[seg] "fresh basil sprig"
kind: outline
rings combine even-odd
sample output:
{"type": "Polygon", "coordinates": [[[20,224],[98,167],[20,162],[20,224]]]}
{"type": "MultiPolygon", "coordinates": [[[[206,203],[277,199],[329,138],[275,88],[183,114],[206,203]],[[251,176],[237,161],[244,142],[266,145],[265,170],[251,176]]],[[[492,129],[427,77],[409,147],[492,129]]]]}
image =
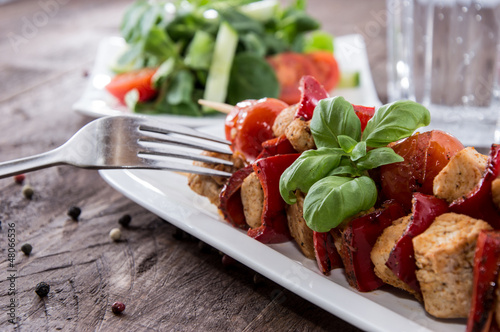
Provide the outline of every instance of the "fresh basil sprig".
{"type": "Polygon", "coordinates": [[[304,203],[304,218],[308,226],[315,231],[325,232],[339,225],[345,219],[370,208],[375,204],[377,197],[377,187],[366,171],[384,165],[405,160],[385,145],[409,136],[417,129],[430,124],[430,112],[424,107],[412,101],[399,101],[380,107],[367,125],[362,135],[360,119],[356,116],[353,106],[342,97],[332,97],[320,101],[314,111],[310,126],[317,149],[304,152],[280,177],[280,193],[286,203],[291,204],[296,202],[295,191],[299,190],[307,194],[304,203]]]}
{"type": "Polygon", "coordinates": [[[345,219],[361,211],[369,209],[375,204],[377,197],[377,189],[374,181],[369,176],[363,176],[355,178],[336,176],[328,176],[315,183],[310,189],[304,200],[304,218],[310,228],[318,232],[327,232],[345,219]],[[332,226],[332,223],[326,221],[335,221],[336,225],[332,226]]]}

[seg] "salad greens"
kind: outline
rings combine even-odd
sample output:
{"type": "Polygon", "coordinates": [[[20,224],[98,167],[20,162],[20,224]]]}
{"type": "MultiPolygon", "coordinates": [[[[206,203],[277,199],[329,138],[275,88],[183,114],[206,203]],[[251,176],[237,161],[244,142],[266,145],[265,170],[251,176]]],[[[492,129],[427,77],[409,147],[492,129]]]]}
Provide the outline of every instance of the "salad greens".
{"type": "Polygon", "coordinates": [[[138,0],[129,7],[123,18],[121,32],[127,44],[127,49],[117,60],[112,69],[117,73],[128,72],[146,67],[159,68],[154,78],[154,86],[159,92],[157,98],[151,102],[139,103],[137,91],[131,91],[125,98],[128,106],[138,112],[184,114],[196,116],[204,115],[208,110],[199,107],[196,100],[203,98],[213,101],[235,103],[245,99],[279,96],[280,88],[274,71],[265,59],[267,56],[287,51],[302,52],[309,50],[333,50],[332,36],[318,30],[321,24],[306,13],[306,0],[297,0],[286,8],[281,7],[276,0],[149,0],[138,0]]]}
{"type": "Polygon", "coordinates": [[[342,223],[345,219],[373,207],[377,199],[377,189],[375,183],[368,175],[368,170],[384,165],[405,160],[385,145],[409,136],[417,129],[430,124],[430,113],[424,106],[411,101],[400,101],[382,106],[368,122],[365,130],[361,134],[361,123],[354,111],[353,106],[342,97],[334,97],[320,100],[314,111],[310,126],[317,150],[305,151],[280,177],[280,193],[286,203],[291,204],[296,202],[295,190],[299,190],[307,194],[304,200],[304,218],[308,226],[315,231],[326,232],[342,223]]]}

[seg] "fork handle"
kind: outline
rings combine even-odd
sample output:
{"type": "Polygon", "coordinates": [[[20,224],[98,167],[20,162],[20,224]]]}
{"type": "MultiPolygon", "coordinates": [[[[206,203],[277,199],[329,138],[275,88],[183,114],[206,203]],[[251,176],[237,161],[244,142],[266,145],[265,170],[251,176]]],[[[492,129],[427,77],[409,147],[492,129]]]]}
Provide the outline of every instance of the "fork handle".
{"type": "Polygon", "coordinates": [[[63,163],[57,157],[56,150],[51,151],[27,157],[4,162],[0,162],[0,178],[3,178],[20,174],[32,171],[57,165],[63,163]]]}

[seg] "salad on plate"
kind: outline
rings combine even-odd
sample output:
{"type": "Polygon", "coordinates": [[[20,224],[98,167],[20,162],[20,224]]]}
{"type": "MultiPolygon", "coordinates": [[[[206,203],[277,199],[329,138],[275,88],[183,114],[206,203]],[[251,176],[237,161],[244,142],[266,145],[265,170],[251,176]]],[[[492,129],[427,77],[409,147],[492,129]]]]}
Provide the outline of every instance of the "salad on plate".
{"type": "Polygon", "coordinates": [[[430,112],[423,106],[411,101],[400,101],[378,107],[353,105],[340,96],[330,97],[326,89],[312,76],[304,76],[300,82],[301,97],[298,103],[289,105],[275,98],[251,99],[237,103],[225,120],[225,137],[232,142],[233,154],[227,158],[233,161],[233,167],[198,163],[205,167],[223,168],[233,174],[229,179],[191,174],[187,183],[195,192],[208,198],[218,209],[222,217],[236,228],[245,230],[248,236],[266,244],[294,241],[306,257],[315,260],[321,273],[327,275],[334,269],[343,268],[348,283],[359,292],[369,292],[386,285],[404,290],[413,296],[428,314],[437,318],[463,318],[466,331],[496,331],[500,321],[499,293],[500,235],[500,145],[492,144],[489,156],[480,154],[472,147],[464,147],[460,141],[448,133],[437,130],[417,132],[430,123],[430,112]]]}
{"type": "Polygon", "coordinates": [[[215,112],[212,108],[198,105],[198,99],[227,103],[233,105],[242,100],[266,97],[277,98],[289,104],[297,103],[300,99],[299,80],[303,75],[315,76],[329,92],[339,85],[353,87],[359,85],[359,71],[341,73],[333,52],[333,36],[321,30],[319,22],[306,13],[306,0],[298,0],[285,8],[275,0],[256,1],[252,0],[196,0],[152,1],[138,0],[128,8],[123,18],[121,32],[126,44],[126,49],[113,64],[112,69],[115,74],[106,86],[106,90],[132,111],[151,114],[167,114],[189,116],[204,116],[215,112]]]}

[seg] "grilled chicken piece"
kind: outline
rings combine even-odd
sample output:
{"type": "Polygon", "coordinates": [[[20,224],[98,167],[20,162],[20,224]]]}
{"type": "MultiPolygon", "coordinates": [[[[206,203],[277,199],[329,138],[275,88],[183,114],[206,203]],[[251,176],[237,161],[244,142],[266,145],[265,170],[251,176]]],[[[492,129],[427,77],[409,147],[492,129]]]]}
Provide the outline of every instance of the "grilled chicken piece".
{"type": "Polygon", "coordinates": [[[488,157],[479,153],[472,147],[468,147],[458,152],[441,171],[435,178],[433,184],[433,191],[434,195],[445,200],[449,203],[471,192],[481,179],[486,168],[488,157]]]}
{"type": "Polygon", "coordinates": [[[398,240],[399,240],[407,226],[411,218],[411,214],[394,221],[392,225],[386,228],[376,242],[371,252],[371,259],[375,266],[375,274],[386,283],[409,292],[414,295],[417,299],[421,300],[420,295],[409,286],[398,278],[385,264],[388,259],[392,249],[398,240]]]}
{"type": "Polygon", "coordinates": [[[476,219],[463,215],[452,213],[447,213],[437,217],[431,226],[423,233],[413,238],[413,242],[417,267],[416,275],[421,287],[426,311],[433,316],[440,318],[459,318],[468,316],[471,304],[473,275],[473,262],[477,238],[480,231],[484,229],[492,229],[490,225],[484,221],[476,219]]]}
{"type": "MultiPolygon", "coordinates": [[[[188,179],[188,184],[191,189],[198,194],[207,197],[213,205],[220,206],[220,201],[219,196],[220,192],[227,180],[227,178],[215,176],[211,176],[195,174],[191,173],[187,175],[188,179]]],[[[231,155],[222,154],[205,151],[201,153],[204,155],[232,161],[234,166],[228,166],[220,164],[211,164],[197,161],[193,161],[193,165],[208,168],[234,173],[238,169],[243,167],[244,163],[242,159],[231,155]]]]}
{"type": "Polygon", "coordinates": [[[264,195],[262,187],[260,181],[255,173],[251,173],[250,175],[246,177],[241,186],[241,197],[246,223],[252,228],[256,228],[261,226],[261,217],[263,209],[264,201],[264,195]]]}
{"type": "Polygon", "coordinates": [[[315,259],[315,255],[313,239],[313,231],[307,226],[306,222],[303,217],[303,210],[304,194],[298,191],[296,193],[297,198],[297,202],[295,204],[288,206],[286,210],[287,214],[288,225],[292,236],[301,249],[305,256],[311,259],[315,259]]]}
{"type": "Polygon", "coordinates": [[[295,118],[289,125],[285,130],[285,134],[287,138],[290,142],[296,151],[301,153],[307,150],[313,149],[315,148],[315,144],[310,128],[310,121],[306,121],[299,118],[295,118]]]}
{"type": "Polygon", "coordinates": [[[274,123],[272,127],[274,136],[279,137],[286,134],[285,133],[286,129],[294,119],[297,110],[299,105],[295,104],[288,107],[281,111],[281,112],[276,118],[274,123]]]}

